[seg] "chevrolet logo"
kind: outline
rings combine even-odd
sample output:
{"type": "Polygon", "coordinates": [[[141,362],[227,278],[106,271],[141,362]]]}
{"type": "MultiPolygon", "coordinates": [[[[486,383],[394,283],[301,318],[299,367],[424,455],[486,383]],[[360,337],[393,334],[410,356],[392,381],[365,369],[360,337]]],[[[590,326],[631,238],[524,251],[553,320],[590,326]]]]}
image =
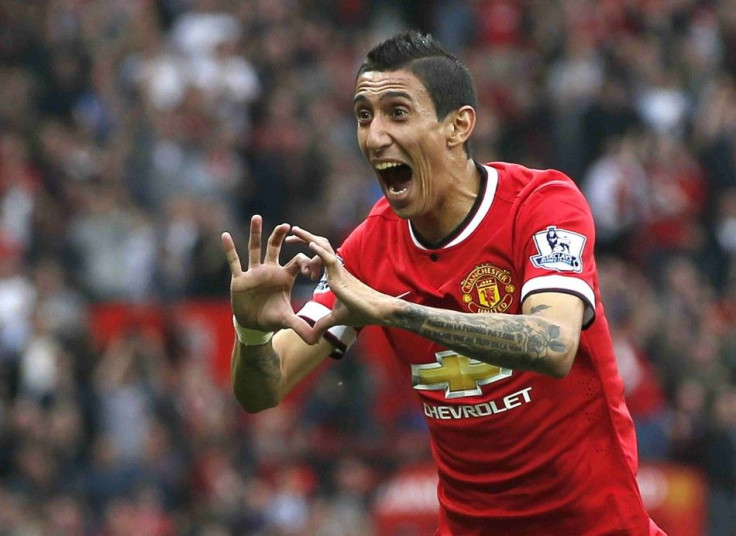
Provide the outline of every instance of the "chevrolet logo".
{"type": "Polygon", "coordinates": [[[482,395],[481,387],[512,375],[512,369],[503,368],[461,355],[452,350],[440,352],[436,354],[437,363],[412,365],[412,381],[414,389],[425,390],[437,390],[444,389],[446,398],[457,398],[467,396],[482,395]]]}

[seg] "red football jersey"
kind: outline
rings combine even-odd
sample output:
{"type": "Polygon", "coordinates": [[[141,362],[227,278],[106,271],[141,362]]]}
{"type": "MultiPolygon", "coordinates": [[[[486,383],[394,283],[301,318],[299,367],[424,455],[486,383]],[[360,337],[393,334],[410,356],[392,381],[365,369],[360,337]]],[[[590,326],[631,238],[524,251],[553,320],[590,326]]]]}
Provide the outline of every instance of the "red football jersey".
{"type": "MultiPolygon", "coordinates": [[[[567,377],[558,379],[537,373],[501,368],[475,360],[403,329],[384,330],[396,358],[407,368],[407,379],[422,401],[439,475],[438,497],[441,505],[439,535],[551,535],[570,536],[663,534],[646,514],[636,481],[637,457],[634,427],[627,408],[599,292],[594,256],[594,224],[588,205],[573,181],[557,170],[533,170],[515,164],[493,163],[481,167],[482,187],[471,212],[459,228],[439,246],[429,247],[414,233],[410,223],[397,217],[383,198],[337,251],[349,272],[376,290],[418,304],[464,312],[520,314],[522,301],[533,292],[551,291],[577,294],[585,303],[584,329],[575,361],[567,377]]],[[[323,281],[300,314],[314,320],[330,308],[335,299],[323,281]]],[[[335,327],[328,336],[341,352],[353,340],[355,329],[335,327]]]]}

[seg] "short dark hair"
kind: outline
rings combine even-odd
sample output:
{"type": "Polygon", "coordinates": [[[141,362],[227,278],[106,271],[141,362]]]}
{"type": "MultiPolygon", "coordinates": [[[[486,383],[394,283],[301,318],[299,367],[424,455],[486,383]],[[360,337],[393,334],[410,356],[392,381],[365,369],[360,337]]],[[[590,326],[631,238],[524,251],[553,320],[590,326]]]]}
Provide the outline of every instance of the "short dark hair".
{"type": "Polygon", "coordinates": [[[477,108],[477,98],[473,78],[466,66],[455,56],[449,52],[430,34],[425,35],[413,30],[408,30],[400,33],[380,43],[368,52],[365,60],[358,70],[358,76],[368,71],[392,71],[402,69],[407,69],[420,79],[427,89],[435,107],[438,119],[442,119],[450,112],[466,105],[477,108]]]}
{"type": "MultiPolygon", "coordinates": [[[[433,102],[438,120],[442,120],[450,112],[467,105],[477,109],[477,97],[473,78],[466,66],[455,56],[449,52],[430,34],[423,34],[414,30],[407,30],[399,33],[377,45],[367,53],[366,58],[358,70],[357,76],[370,71],[384,72],[405,69],[413,73],[425,86],[433,102]]],[[[470,156],[470,143],[466,142],[466,153],[470,156]]]]}

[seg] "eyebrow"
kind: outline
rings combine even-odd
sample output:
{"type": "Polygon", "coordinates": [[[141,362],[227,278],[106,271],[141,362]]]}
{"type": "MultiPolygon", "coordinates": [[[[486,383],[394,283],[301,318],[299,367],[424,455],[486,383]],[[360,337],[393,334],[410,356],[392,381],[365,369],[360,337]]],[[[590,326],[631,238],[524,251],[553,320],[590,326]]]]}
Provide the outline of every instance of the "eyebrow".
{"type": "MultiPolygon", "coordinates": [[[[412,96],[408,93],[403,91],[387,91],[379,96],[379,101],[395,98],[403,98],[413,102],[412,96]]],[[[366,102],[369,100],[364,94],[359,94],[354,97],[353,102],[354,105],[359,103],[366,102]]]]}

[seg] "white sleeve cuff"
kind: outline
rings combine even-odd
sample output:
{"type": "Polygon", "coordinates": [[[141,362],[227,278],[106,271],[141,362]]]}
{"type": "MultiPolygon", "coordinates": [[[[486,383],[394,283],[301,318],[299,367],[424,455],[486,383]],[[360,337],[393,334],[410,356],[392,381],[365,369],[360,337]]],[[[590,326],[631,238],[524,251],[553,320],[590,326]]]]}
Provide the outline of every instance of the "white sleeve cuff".
{"type": "MultiPolygon", "coordinates": [[[[354,328],[347,326],[333,326],[323,335],[327,340],[336,347],[336,352],[340,357],[357,338],[357,332],[354,328]]],[[[297,315],[313,323],[325,316],[330,312],[329,308],[319,303],[313,301],[309,301],[300,309],[297,315]]]]}
{"type": "Polygon", "coordinates": [[[541,292],[565,292],[579,296],[585,302],[585,308],[583,320],[583,326],[588,327],[595,317],[595,310],[596,304],[594,291],[587,282],[578,278],[559,275],[550,275],[537,277],[529,280],[523,285],[521,292],[521,300],[524,301],[528,295],[541,292]]]}

